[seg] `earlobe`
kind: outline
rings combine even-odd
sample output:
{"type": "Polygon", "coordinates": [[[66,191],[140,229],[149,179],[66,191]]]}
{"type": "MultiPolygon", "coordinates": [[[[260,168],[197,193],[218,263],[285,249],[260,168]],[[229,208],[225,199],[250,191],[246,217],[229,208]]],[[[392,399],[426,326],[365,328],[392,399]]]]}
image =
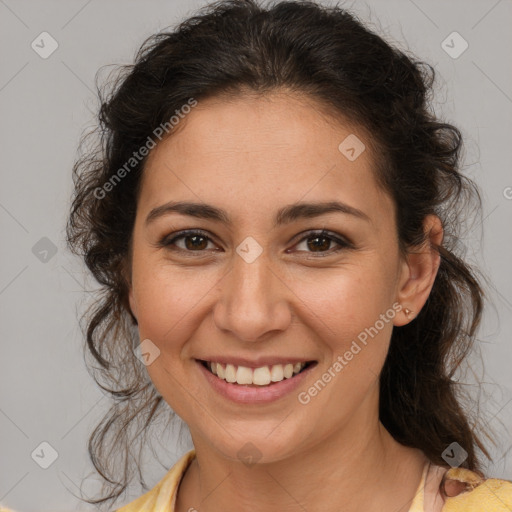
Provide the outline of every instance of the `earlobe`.
{"type": "Polygon", "coordinates": [[[430,215],[425,218],[424,229],[427,236],[425,243],[417,248],[413,248],[407,256],[407,260],[403,262],[402,275],[405,276],[402,280],[398,294],[398,301],[403,308],[395,318],[394,325],[399,326],[407,324],[416,317],[427,300],[433,286],[440,264],[440,255],[437,247],[442,243],[443,231],[440,219],[434,215],[430,215]]]}

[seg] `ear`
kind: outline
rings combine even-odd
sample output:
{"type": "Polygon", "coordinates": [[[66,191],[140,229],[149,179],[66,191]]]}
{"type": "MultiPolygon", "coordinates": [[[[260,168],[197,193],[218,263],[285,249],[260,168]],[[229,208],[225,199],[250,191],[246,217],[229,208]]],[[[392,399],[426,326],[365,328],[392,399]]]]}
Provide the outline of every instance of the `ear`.
{"type": "Polygon", "coordinates": [[[393,324],[397,326],[405,325],[416,317],[428,299],[438,271],[441,259],[435,246],[441,244],[443,239],[443,230],[441,220],[435,215],[428,215],[425,219],[423,224],[427,239],[423,245],[412,248],[405,261],[402,262],[397,301],[401,304],[402,310],[396,315],[393,324]],[[412,312],[408,315],[404,312],[406,308],[412,312]]]}

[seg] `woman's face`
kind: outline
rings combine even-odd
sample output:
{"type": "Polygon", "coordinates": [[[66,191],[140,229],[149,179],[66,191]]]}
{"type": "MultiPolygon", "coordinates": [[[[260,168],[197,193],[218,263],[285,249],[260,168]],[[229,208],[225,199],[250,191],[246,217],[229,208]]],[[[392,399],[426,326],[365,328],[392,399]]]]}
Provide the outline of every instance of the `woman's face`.
{"type": "MultiPolygon", "coordinates": [[[[386,355],[393,326],[404,324],[404,314],[397,311],[398,292],[408,275],[399,255],[392,199],[378,188],[372,174],[372,158],[365,134],[359,128],[327,120],[312,103],[293,95],[275,94],[264,98],[243,97],[202,101],[187,114],[177,132],[160,143],[147,158],[134,229],[130,303],[148,354],[147,369],[156,388],[175,412],[188,424],[196,447],[202,443],[234,459],[246,450],[257,450],[258,456],[269,462],[309,448],[346,429],[356,432],[378,422],[378,377],[386,355]],[[234,361],[243,357],[259,366],[267,358],[285,361],[317,361],[309,370],[282,383],[254,390],[268,398],[242,403],[219,392],[198,360],[234,361]],[[148,218],[152,211],[170,202],[196,203],[211,210],[195,209],[195,214],[160,209],[148,218]],[[339,202],[360,214],[335,211],[321,213],[321,204],[339,202]],[[267,397],[272,386],[293,388],[271,400],[267,397]],[[180,238],[170,243],[182,230],[198,230],[202,233],[180,238]],[[300,205],[317,204],[317,210],[300,205]],[[223,215],[206,215],[214,209],[223,215]]],[[[250,389],[235,383],[222,383],[240,391],[250,389]]]]}

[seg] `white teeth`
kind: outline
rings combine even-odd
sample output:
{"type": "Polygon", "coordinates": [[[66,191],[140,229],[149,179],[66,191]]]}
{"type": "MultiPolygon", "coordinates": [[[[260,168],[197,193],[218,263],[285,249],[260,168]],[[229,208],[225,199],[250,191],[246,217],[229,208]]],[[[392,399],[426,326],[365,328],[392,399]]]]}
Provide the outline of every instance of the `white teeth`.
{"type": "Polygon", "coordinates": [[[224,366],[220,363],[212,362],[207,362],[208,368],[216,375],[220,378],[230,383],[236,383],[242,385],[255,385],[264,386],[268,385],[272,382],[278,382],[290,378],[301,371],[305,367],[306,363],[289,363],[284,365],[278,364],[276,365],[259,367],[254,369],[242,366],[237,366],[230,364],[224,366]]]}
{"type": "Polygon", "coordinates": [[[233,365],[229,364],[226,365],[225,376],[225,380],[228,382],[232,383],[236,381],[236,369],[233,365]]]}
{"type": "Polygon", "coordinates": [[[236,373],[236,382],[239,384],[252,384],[252,372],[250,368],[239,366],[236,373]]]}
{"type": "Polygon", "coordinates": [[[271,380],[271,375],[268,366],[258,368],[253,371],[252,379],[252,383],[258,385],[266,385],[270,384],[271,380]]]}
{"type": "Polygon", "coordinates": [[[272,382],[276,382],[280,381],[284,379],[284,375],[283,366],[281,365],[273,365],[270,373],[271,375],[271,380],[272,382]]]}
{"type": "Polygon", "coordinates": [[[283,370],[285,379],[286,378],[291,378],[293,374],[294,365],[290,363],[290,364],[285,365],[283,370]]]}

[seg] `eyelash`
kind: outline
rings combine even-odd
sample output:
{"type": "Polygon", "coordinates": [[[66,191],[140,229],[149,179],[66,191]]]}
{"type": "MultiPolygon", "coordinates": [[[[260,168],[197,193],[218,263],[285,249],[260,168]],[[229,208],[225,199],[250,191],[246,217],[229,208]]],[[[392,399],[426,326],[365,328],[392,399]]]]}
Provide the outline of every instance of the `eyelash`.
{"type": "MultiPolygon", "coordinates": [[[[312,230],[314,231],[307,232],[305,236],[298,241],[296,245],[305,240],[313,238],[327,238],[340,246],[337,249],[333,250],[315,252],[311,251],[304,251],[319,257],[327,256],[338,252],[344,249],[354,248],[353,244],[336,236],[328,231],[322,230],[312,230]]],[[[177,233],[178,234],[167,235],[160,240],[158,244],[159,247],[167,248],[174,251],[178,251],[184,253],[203,253],[207,250],[198,250],[196,251],[179,248],[170,248],[178,239],[185,238],[188,236],[200,236],[213,243],[213,241],[206,232],[199,230],[185,230],[177,233]],[[169,239],[171,235],[176,235],[169,239]]]]}

